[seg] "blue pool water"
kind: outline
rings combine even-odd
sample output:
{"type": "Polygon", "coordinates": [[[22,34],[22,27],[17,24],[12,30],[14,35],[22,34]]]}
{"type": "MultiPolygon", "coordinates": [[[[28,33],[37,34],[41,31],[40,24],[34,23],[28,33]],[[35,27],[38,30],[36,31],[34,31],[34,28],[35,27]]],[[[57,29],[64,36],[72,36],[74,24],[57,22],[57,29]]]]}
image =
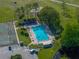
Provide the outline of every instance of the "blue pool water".
{"type": "Polygon", "coordinates": [[[45,30],[45,27],[41,25],[40,26],[32,27],[33,31],[35,34],[38,41],[38,42],[43,41],[44,41],[48,40],[48,36],[45,30]]]}

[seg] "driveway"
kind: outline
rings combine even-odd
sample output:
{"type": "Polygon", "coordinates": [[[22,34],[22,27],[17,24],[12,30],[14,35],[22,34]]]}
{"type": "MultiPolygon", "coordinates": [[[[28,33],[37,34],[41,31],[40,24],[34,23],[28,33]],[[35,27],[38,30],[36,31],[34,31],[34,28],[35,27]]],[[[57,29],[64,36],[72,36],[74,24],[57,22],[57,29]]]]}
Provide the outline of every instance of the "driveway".
{"type": "Polygon", "coordinates": [[[13,47],[13,52],[8,50],[8,47],[0,47],[0,59],[10,59],[11,55],[21,54],[23,59],[38,59],[37,55],[36,54],[32,55],[30,54],[29,49],[25,47],[25,48],[20,47],[16,46],[18,47],[13,47]]]}

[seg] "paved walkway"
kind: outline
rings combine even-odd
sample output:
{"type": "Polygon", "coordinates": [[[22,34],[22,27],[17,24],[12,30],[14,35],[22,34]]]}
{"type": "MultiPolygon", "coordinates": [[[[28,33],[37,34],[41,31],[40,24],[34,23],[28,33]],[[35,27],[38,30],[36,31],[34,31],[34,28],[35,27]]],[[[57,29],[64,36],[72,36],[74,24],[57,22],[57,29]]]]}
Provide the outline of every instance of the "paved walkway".
{"type": "Polygon", "coordinates": [[[18,44],[20,44],[19,37],[18,36],[17,29],[15,24],[16,22],[14,20],[13,24],[15,31],[18,44]]]}
{"type": "MultiPolygon", "coordinates": [[[[68,3],[64,3],[67,5],[79,8],[79,5],[75,4],[68,3]]],[[[56,0],[50,0],[53,2],[60,3],[60,4],[64,2],[56,0]]]]}
{"type": "Polygon", "coordinates": [[[8,50],[8,47],[0,47],[0,59],[10,59],[11,55],[21,54],[23,59],[38,59],[37,55],[33,54],[35,55],[31,55],[28,48],[24,47],[26,48],[19,47],[15,47],[17,48],[13,47],[13,52],[8,50]]]}

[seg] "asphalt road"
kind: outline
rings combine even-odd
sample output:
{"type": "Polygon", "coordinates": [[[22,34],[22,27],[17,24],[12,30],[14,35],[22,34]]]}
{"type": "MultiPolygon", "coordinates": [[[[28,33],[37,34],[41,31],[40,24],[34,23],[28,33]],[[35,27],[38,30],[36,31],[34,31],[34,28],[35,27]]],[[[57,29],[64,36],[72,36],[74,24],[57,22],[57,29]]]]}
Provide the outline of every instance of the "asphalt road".
{"type": "Polygon", "coordinates": [[[60,52],[57,52],[54,57],[53,59],[60,59],[61,57],[61,56],[60,52]]]}

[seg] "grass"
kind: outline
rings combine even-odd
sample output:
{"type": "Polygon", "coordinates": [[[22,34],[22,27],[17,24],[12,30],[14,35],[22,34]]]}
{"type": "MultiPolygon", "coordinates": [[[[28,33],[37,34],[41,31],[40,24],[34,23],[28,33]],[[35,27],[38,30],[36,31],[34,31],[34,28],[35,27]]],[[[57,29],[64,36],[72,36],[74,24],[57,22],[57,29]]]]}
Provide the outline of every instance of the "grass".
{"type": "Polygon", "coordinates": [[[70,59],[65,55],[64,55],[60,58],[63,59],[70,59]]]}
{"type": "Polygon", "coordinates": [[[35,48],[33,49],[40,47],[37,45],[32,44],[28,47],[33,48],[35,48]]]}
{"type": "Polygon", "coordinates": [[[55,54],[59,49],[61,47],[60,42],[60,40],[58,40],[53,43],[53,47],[51,48],[45,49],[41,49],[38,54],[39,59],[52,59],[55,54]]]}
{"type": "MultiPolygon", "coordinates": [[[[61,24],[65,30],[65,26],[66,24],[71,24],[73,25],[77,23],[77,19],[76,19],[76,8],[71,6],[67,6],[69,10],[68,12],[71,15],[71,18],[67,18],[62,15],[62,8],[61,8],[61,4],[55,3],[50,1],[50,0],[42,0],[40,1],[40,5],[41,7],[44,7],[44,6],[50,6],[53,7],[54,9],[57,10],[57,12],[59,12],[60,15],[61,24]]],[[[14,16],[14,10],[15,9],[12,3],[12,1],[17,1],[18,3],[17,3],[18,8],[20,6],[24,5],[24,3],[27,3],[27,0],[8,0],[6,1],[6,0],[0,0],[0,4],[2,5],[0,6],[0,22],[6,22],[6,21],[9,21],[13,19],[13,16],[14,16]],[[26,1],[26,2],[25,1],[26,1]]],[[[55,42],[52,48],[49,48],[49,49],[41,49],[40,52],[39,52],[38,57],[39,59],[51,59],[55,54],[61,46],[61,44],[60,44],[60,39],[59,40],[55,41],[55,42]]],[[[23,43],[26,45],[30,43],[30,39],[28,37],[21,35],[21,33],[20,33],[22,30],[21,29],[17,30],[18,31],[18,35],[19,35],[20,41],[23,41],[23,43]]],[[[74,0],[72,1],[72,0],[65,0],[71,3],[76,3],[76,4],[79,4],[79,0],[74,0]],[[75,1],[75,2],[74,2],[75,1]]],[[[34,0],[28,0],[31,1],[31,4],[34,0]]],[[[66,59],[64,57],[62,59],[66,59]]]]}
{"type": "MultiPolygon", "coordinates": [[[[77,23],[76,14],[76,8],[71,6],[67,6],[67,7],[69,11],[68,12],[71,16],[71,18],[67,18],[62,15],[62,9],[61,4],[56,3],[52,2],[49,0],[41,0],[40,3],[41,8],[42,7],[49,6],[53,7],[56,11],[57,9],[57,13],[58,11],[60,15],[61,24],[65,30],[65,25],[68,24],[72,24],[73,25],[77,23]]],[[[41,49],[38,54],[38,58],[41,59],[51,59],[60,48],[61,46],[60,39],[56,41],[54,42],[56,43],[54,43],[52,48],[46,49],[41,49]]],[[[62,59],[65,59],[65,57],[62,57],[62,59]]],[[[66,59],[67,59],[67,58],[66,57],[66,59]]]]}
{"type": "Polygon", "coordinates": [[[12,8],[11,7],[10,1],[11,2],[10,0],[5,1],[7,0],[0,0],[0,23],[3,22],[5,22],[13,20],[14,14],[14,12],[12,8]]]}
{"type": "MultiPolygon", "coordinates": [[[[45,7],[43,6],[50,6],[54,8],[56,11],[57,9],[57,13],[58,11],[60,15],[61,24],[65,30],[66,23],[67,24],[72,24],[73,25],[77,23],[76,14],[76,8],[71,6],[67,6],[67,7],[69,11],[68,12],[70,16],[71,14],[71,18],[64,17],[62,14],[62,9],[61,4],[55,3],[47,0],[43,0],[40,2],[41,6],[45,7]]],[[[59,49],[61,46],[60,39],[57,41],[55,41],[54,46],[53,48],[45,49],[41,49],[38,55],[39,59],[51,59],[59,49]]],[[[62,59],[65,59],[65,57],[62,57],[62,59]]],[[[68,59],[67,56],[66,59],[68,59]]]]}
{"type": "Polygon", "coordinates": [[[0,22],[5,22],[13,20],[14,15],[13,10],[12,10],[9,8],[0,8],[0,22]]]}
{"type": "MultiPolygon", "coordinates": [[[[20,7],[25,5],[27,3],[27,0],[0,0],[0,24],[2,22],[6,22],[11,21],[15,19],[16,20],[14,16],[15,16],[15,11],[16,7],[20,7]],[[17,2],[17,4],[15,6],[13,2],[17,2]]],[[[28,1],[29,3],[30,1],[28,0],[28,1]]],[[[32,1],[33,2],[35,0],[32,1]]]]}
{"type": "MultiPolygon", "coordinates": [[[[19,29],[17,30],[20,41],[22,41],[25,46],[27,46],[30,42],[31,44],[31,42],[30,38],[26,36],[21,34],[21,32],[24,30],[21,29],[19,29]]],[[[23,32],[28,32],[26,30],[23,32]]]]}

